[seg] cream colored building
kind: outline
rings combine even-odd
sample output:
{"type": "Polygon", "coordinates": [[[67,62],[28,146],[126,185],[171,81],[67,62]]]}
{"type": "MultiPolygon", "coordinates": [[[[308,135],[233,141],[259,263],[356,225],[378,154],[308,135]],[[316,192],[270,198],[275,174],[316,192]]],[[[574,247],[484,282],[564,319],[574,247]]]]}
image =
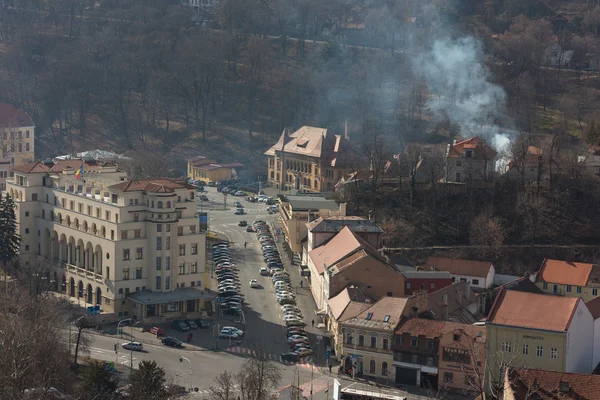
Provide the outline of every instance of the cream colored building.
{"type": "Polygon", "coordinates": [[[35,140],[35,126],[32,120],[26,112],[22,110],[16,109],[13,105],[2,103],[0,106],[0,190],[6,190],[6,178],[10,176],[11,167],[20,165],[30,162],[34,160],[35,140]]]}
{"type": "Polygon", "coordinates": [[[55,272],[48,278],[55,283],[56,290],[65,292],[80,303],[99,304],[106,315],[105,319],[134,316],[139,319],[157,317],[170,317],[199,312],[208,296],[204,286],[209,282],[205,277],[205,235],[200,233],[196,213],[195,188],[184,183],[161,179],[130,182],[114,163],[76,160],[65,160],[47,164],[36,162],[13,168],[14,178],[7,180],[7,191],[15,198],[18,229],[22,239],[20,254],[25,257],[54,260],[55,272]],[[74,173],[82,164],[84,173],[77,180],[74,173]]]}
{"type": "Polygon", "coordinates": [[[534,276],[536,285],[545,293],[569,297],[580,297],[586,302],[598,298],[600,289],[600,266],[593,264],[559,260],[545,259],[538,273],[534,276]]]}
{"type": "Polygon", "coordinates": [[[342,344],[343,367],[347,371],[355,368],[354,375],[382,379],[393,382],[395,377],[393,372],[393,353],[392,348],[394,331],[403,316],[411,315],[413,306],[417,305],[422,297],[416,295],[408,298],[392,297],[384,297],[355,316],[341,322],[341,330],[342,338],[337,338],[336,342],[342,344]]]}
{"type": "Polygon", "coordinates": [[[536,368],[566,372],[591,373],[593,369],[594,320],[585,303],[579,298],[513,291],[501,288],[486,321],[487,335],[487,358],[489,378],[492,384],[500,385],[504,375],[506,366],[536,368]]]}
{"type": "Polygon", "coordinates": [[[338,203],[333,200],[329,200],[323,197],[295,196],[285,196],[280,198],[280,204],[279,211],[282,225],[286,241],[293,253],[298,253],[300,258],[303,250],[302,243],[308,236],[308,231],[307,224],[318,217],[341,216],[346,216],[346,203],[338,203]]]}
{"type": "Polygon", "coordinates": [[[344,175],[362,168],[368,165],[368,159],[356,149],[349,139],[347,131],[344,136],[332,134],[328,129],[304,126],[292,133],[286,128],[277,143],[264,153],[267,157],[268,175],[268,180],[274,187],[284,190],[296,189],[305,192],[332,192],[336,184],[344,175]]]}

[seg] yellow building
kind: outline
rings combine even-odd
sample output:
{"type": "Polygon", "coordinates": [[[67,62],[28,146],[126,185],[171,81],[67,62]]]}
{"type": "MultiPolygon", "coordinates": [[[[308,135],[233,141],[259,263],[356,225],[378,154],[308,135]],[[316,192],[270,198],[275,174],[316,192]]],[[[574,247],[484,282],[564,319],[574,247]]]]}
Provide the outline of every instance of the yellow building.
{"type": "Polygon", "coordinates": [[[10,171],[11,167],[18,166],[31,161],[34,159],[35,133],[35,126],[32,120],[25,111],[17,109],[10,104],[0,104],[0,148],[1,152],[0,159],[0,190],[6,190],[6,178],[12,175],[10,171]]]}
{"type": "Polygon", "coordinates": [[[100,305],[104,320],[133,316],[150,321],[183,316],[197,317],[213,296],[206,291],[205,269],[206,236],[198,224],[195,188],[182,182],[160,179],[132,181],[113,163],[84,160],[63,160],[52,163],[37,162],[14,167],[14,177],[7,179],[7,190],[15,200],[15,212],[18,232],[21,238],[20,257],[42,263],[49,268],[47,279],[53,290],[67,295],[80,304],[100,305]],[[82,176],[76,177],[76,171],[83,168],[82,176]]]}
{"type": "Polygon", "coordinates": [[[393,372],[393,359],[392,342],[394,335],[394,331],[403,316],[408,316],[412,311],[412,307],[417,305],[419,301],[419,296],[413,296],[409,298],[384,297],[355,316],[341,322],[341,332],[342,338],[337,338],[336,342],[342,343],[342,366],[347,371],[355,369],[353,373],[356,377],[363,376],[387,380],[393,382],[395,378],[393,372]]]}
{"type": "Polygon", "coordinates": [[[216,163],[216,161],[202,156],[198,156],[187,160],[188,167],[187,168],[187,174],[188,178],[203,181],[207,183],[233,179],[237,178],[239,169],[244,168],[244,165],[236,162],[232,163],[216,163]]]}
{"type": "Polygon", "coordinates": [[[333,134],[324,128],[305,126],[291,134],[286,127],[277,143],[264,153],[267,157],[268,175],[268,180],[274,187],[284,190],[295,189],[305,192],[328,192],[333,191],[336,183],[346,174],[364,167],[368,165],[368,159],[356,149],[348,139],[348,135],[342,136],[333,134]]]}
{"type": "Polygon", "coordinates": [[[591,373],[593,369],[592,362],[594,327],[594,320],[586,305],[580,298],[555,296],[542,294],[512,291],[501,288],[486,321],[488,347],[487,354],[489,379],[496,385],[501,385],[506,366],[518,367],[539,368],[550,370],[568,372],[591,373]]]}
{"type": "Polygon", "coordinates": [[[339,216],[346,216],[346,203],[341,203],[321,197],[297,196],[286,196],[280,198],[280,204],[279,211],[282,225],[286,241],[292,252],[297,253],[301,256],[302,250],[302,242],[308,237],[308,229],[306,225],[309,222],[320,217],[339,216]]]}
{"type": "Polygon", "coordinates": [[[539,272],[536,277],[536,285],[546,293],[569,297],[581,297],[586,302],[598,297],[600,286],[600,266],[592,264],[545,259],[539,272]]]}

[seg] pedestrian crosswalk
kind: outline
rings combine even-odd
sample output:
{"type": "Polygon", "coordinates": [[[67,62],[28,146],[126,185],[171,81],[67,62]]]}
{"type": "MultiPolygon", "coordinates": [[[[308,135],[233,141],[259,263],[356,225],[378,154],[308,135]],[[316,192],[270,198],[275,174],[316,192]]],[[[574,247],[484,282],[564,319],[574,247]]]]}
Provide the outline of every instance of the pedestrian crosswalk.
{"type": "MultiPolygon", "coordinates": [[[[296,362],[284,360],[282,359],[281,355],[272,353],[266,353],[265,355],[267,359],[272,361],[290,365],[294,364],[300,367],[306,368],[310,369],[313,365],[313,356],[302,358],[300,361],[296,362]]],[[[257,350],[253,349],[237,346],[225,349],[225,351],[234,354],[238,354],[244,356],[251,357],[257,355],[257,350]]]]}
{"type": "Polygon", "coordinates": [[[302,390],[302,394],[307,398],[311,398],[311,390],[313,395],[328,389],[329,385],[329,378],[324,377],[322,378],[317,378],[300,385],[300,389],[302,390]]]}
{"type": "Polygon", "coordinates": [[[89,349],[91,358],[106,361],[115,362],[115,361],[119,364],[129,366],[133,362],[134,368],[138,363],[136,357],[132,357],[129,351],[121,349],[120,347],[118,355],[112,351],[100,348],[90,347],[89,349]]]}

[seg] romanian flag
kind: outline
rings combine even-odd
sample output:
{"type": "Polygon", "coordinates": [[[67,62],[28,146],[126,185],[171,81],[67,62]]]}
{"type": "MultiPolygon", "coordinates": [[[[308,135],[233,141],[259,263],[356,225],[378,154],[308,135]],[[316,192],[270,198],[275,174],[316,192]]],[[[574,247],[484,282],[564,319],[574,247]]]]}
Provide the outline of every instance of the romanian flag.
{"type": "Polygon", "coordinates": [[[75,175],[76,180],[80,179],[79,178],[83,173],[83,162],[80,167],[76,170],[75,175]]]}

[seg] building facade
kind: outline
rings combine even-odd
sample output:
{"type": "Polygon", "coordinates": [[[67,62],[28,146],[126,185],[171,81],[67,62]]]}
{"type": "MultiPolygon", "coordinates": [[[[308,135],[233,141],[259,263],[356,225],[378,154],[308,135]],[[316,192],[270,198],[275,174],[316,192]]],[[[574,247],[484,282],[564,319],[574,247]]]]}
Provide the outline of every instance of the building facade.
{"type": "Polygon", "coordinates": [[[327,129],[307,126],[303,127],[292,133],[286,128],[277,143],[264,153],[267,159],[268,175],[268,180],[272,186],[282,190],[288,190],[295,189],[304,192],[332,192],[337,182],[346,174],[368,165],[368,159],[357,150],[349,140],[346,132],[345,136],[335,135],[327,129]]]}
{"type": "Polygon", "coordinates": [[[501,288],[486,322],[488,347],[487,352],[490,379],[497,384],[501,384],[505,368],[509,366],[535,368],[542,368],[555,371],[587,373],[592,373],[594,319],[581,298],[573,298],[506,290],[501,288]]]}
{"type": "Polygon", "coordinates": [[[449,144],[446,155],[445,182],[451,182],[456,183],[480,181],[487,181],[492,179],[496,167],[497,153],[481,139],[477,137],[474,137],[469,139],[449,144]]]}
{"type": "Polygon", "coordinates": [[[401,271],[405,279],[404,295],[409,295],[420,292],[435,292],[435,291],[446,287],[452,285],[453,282],[450,273],[446,271],[421,271],[417,270],[413,271],[401,271]]]}
{"type": "Polygon", "coordinates": [[[452,282],[467,282],[475,289],[488,289],[494,284],[495,268],[491,262],[440,257],[429,257],[425,264],[424,269],[428,270],[447,271],[451,274],[452,282]]]}
{"type": "Polygon", "coordinates": [[[32,120],[25,111],[17,109],[13,105],[2,103],[0,107],[0,190],[6,190],[6,178],[10,176],[12,167],[28,163],[34,160],[35,148],[35,126],[32,120]]]}
{"type": "Polygon", "coordinates": [[[342,343],[343,368],[348,372],[352,371],[353,376],[365,376],[394,382],[392,342],[395,328],[402,317],[412,312],[412,307],[419,303],[419,296],[413,296],[409,298],[384,297],[354,317],[341,322],[343,338],[342,343]]]}
{"type": "Polygon", "coordinates": [[[580,297],[586,302],[597,298],[600,290],[600,266],[588,263],[571,262],[558,260],[545,259],[539,271],[535,276],[536,285],[545,293],[569,297],[580,297]]]}
{"type": "Polygon", "coordinates": [[[231,163],[218,163],[214,160],[202,156],[198,156],[187,160],[187,178],[203,181],[207,183],[213,183],[224,180],[229,180],[238,178],[240,170],[245,166],[242,164],[237,162],[231,163]]]}
{"type": "Polygon", "coordinates": [[[319,217],[342,216],[346,216],[346,203],[338,203],[333,200],[329,200],[323,197],[293,196],[285,196],[280,198],[279,214],[281,218],[281,222],[286,242],[289,246],[291,251],[297,254],[301,257],[302,251],[302,242],[306,240],[308,233],[307,223],[319,217]]]}
{"type": "Polygon", "coordinates": [[[56,284],[56,289],[74,298],[80,303],[100,304],[106,319],[133,316],[138,318],[175,316],[199,311],[206,306],[203,300],[209,298],[205,286],[209,282],[205,277],[205,234],[199,230],[194,188],[184,183],[166,180],[129,181],[115,164],[76,160],[67,160],[46,164],[38,162],[13,168],[14,177],[8,180],[7,190],[15,199],[18,230],[22,238],[20,256],[41,260],[52,260],[56,270],[51,278],[56,284]],[[77,180],[75,174],[81,167],[83,171],[77,180]]]}

